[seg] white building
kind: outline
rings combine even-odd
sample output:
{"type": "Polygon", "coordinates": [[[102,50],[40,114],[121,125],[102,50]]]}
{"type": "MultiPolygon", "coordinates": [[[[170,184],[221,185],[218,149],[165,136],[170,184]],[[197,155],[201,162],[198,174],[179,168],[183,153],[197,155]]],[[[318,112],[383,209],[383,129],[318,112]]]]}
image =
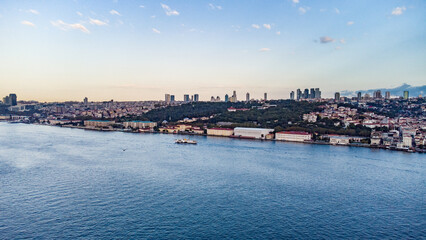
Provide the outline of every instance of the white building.
{"type": "Polygon", "coordinates": [[[274,131],[273,129],[255,128],[246,128],[238,127],[234,129],[234,136],[244,138],[267,139],[267,135],[268,135],[274,131]]]}
{"type": "Polygon", "coordinates": [[[209,128],[211,129],[207,129],[207,135],[218,136],[229,136],[233,135],[234,131],[234,129],[230,128],[209,128]]]}
{"type": "Polygon", "coordinates": [[[331,136],[329,137],[330,141],[330,144],[337,145],[348,145],[350,142],[350,138],[345,136],[331,136]]]}
{"type": "Polygon", "coordinates": [[[130,128],[128,127],[135,128],[153,128],[158,125],[157,124],[156,122],[144,121],[132,121],[128,122],[124,122],[123,124],[125,128],[130,128]]]}
{"type": "Polygon", "coordinates": [[[284,131],[282,132],[277,132],[275,135],[275,139],[277,140],[290,141],[301,142],[308,141],[312,139],[312,135],[311,134],[307,132],[291,131],[284,131]]]}

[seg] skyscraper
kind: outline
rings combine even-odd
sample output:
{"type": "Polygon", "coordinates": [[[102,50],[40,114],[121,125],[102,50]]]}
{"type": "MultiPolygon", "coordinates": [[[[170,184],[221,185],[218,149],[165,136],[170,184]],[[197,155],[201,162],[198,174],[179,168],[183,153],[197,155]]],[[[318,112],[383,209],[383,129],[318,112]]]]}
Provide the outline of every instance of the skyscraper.
{"type": "Polygon", "coordinates": [[[373,97],[376,99],[381,99],[382,97],[381,92],[382,91],[379,90],[375,91],[373,97]]]}
{"type": "Polygon", "coordinates": [[[246,101],[249,102],[250,100],[250,95],[247,91],[246,96],[246,101]]]}
{"type": "Polygon", "coordinates": [[[390,99],[390,92],[388,91],[385,92],[385,97],[386,99],[390,99]]]}
{"type": "Polygon", "coordinates": [[[321,92],[319,88],[315,88],[315,92],[314,97],[316,99],[321,99],[321,92]]]}
{"type": "Polygon", "coordinates": [[[12,105],[10,104],[10,100],[9,96],[5,96],[3,99],[3,104],[8,105],[12,105]]]}
{"type": "Polygon", "coordinates": [[[86,96],[83,101],[84,105],[87,105],[88,103],[88,98],[86,96]]]}
{"type": "Polygon", "coordinates": [[[290,93],[290,100],[294,100],[295,94],[294,90],[293,92],[292,90],[290,93]]]}
{"type": "Polygon", "coordinates": [[[171,95],[170,98],[170,102],[174,102],[175,100],[175,95],[171,95]]]}
{"type": "Polygon", "coordinates": [[[310,92],[309,98],[311,99],[315,98],[315,90],[316,89],[312,88],[311,87],[310,92]]]}
{"type": "Polygon", "coordinates": [[[229,101],[229,97],[227,93],[225,96],[225,102],[228,102],[229,101]]]}
{"type": "Polygon", "coordinates": [[[264,100],[267,101],[267,93],[264,93],[264,100]]]}
{"type": "Polygon", "coordinates": [[[309,89],[305,89],[303,94],[303,98],[306,99],[310,98],[309,97],[309,89]]]}
{"type": "Polygon", "coordinates": [[[359,102],[362,98],[362,96],[361,92],[358,92],[357,95],[357,99],[359,102]]]}
{"type": "Polygon", "coordinates": [[[406,101],[409,97],[409,91],[404,91],[403,93],[403,97],[406,101]]]}
{"type": "Polygon", "coordinates": [[[233,102],[237,102],[237,97],[236,92],[234,89],[232,97],[233,99],[232,98],[233,102]]]}
{"type": "Polygon", "coordinates": [[[336,91],[334,99],[335,101],[339,101],[340,99],[340,94],[341,93],[337,92],[336,91]]]}
{"type": "Polygon", "coordinates": [[[194,102],[198,102],[199,100],[199,94],[194,94],[194,102]]]}
{"type": "Polygon", "coordinates": [[[165,94],[165,101],[166,103],[170,103],[171,101],[171,95],[169,94],[165,94]]]}
{"type": "Polygon", "coordinates": [[[185,94],[184,97],[184,102],[189,102],[190,100],[190,98],[188,94],[185,94]]]}
{"type": "Polygon", "coordinates": [[[9,97],[10,105],[14,106],[17,105],[17,95],[13,93],[9,94],[9,97]]]}
{"type": "Polygon", "coordinates": [[[302,97],[302,93],[300,89],[297,89],[297,100],[300,100],[302,97]]]}

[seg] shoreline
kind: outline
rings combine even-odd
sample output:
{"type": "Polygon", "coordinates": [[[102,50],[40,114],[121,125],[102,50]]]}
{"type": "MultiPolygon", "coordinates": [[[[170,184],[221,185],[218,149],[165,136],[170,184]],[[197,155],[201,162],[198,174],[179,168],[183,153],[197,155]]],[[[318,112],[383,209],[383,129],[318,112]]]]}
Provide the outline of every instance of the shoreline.
{"type": "Polygon", "coordinates": [[[335,146],[344,147],[354,147],[363,148],[378,149],[394,151],[410,153],[426,153],[426,150],[420,151],[412,151],[404,149],[394,149],[388,148],[384,146],[373,146],[366,144],[332,144],[325,142],[318,142],[312,141],[306,142],[292,141],[288,141],[272,139],[266,139],[246,138],[212,135],[180,132],[176,133],[167,133],[152,131],[147,132],[131,131],[120,129],[105,129],[85,127],[80,126],[64,125],[52,125],[33,123],[28,123],[33,125],[48,126],[69,128],[85,130],[91,131],[106,132],[118,132],[138,134],[164,134],[171,135],[194,136],[201,136],[210,137],[227,138],[244,140],[267,141],[290,143],[308,144],[323,145],[335,146]]]}

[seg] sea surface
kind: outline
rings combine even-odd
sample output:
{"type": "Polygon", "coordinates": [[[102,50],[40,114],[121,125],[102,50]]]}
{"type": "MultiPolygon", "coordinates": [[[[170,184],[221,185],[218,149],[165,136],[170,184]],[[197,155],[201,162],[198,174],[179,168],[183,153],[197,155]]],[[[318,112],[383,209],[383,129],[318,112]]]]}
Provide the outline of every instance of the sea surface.
{"type": "Polygon", "coordinates": [[[117,132],[101,132],[46,126],[0,123],[0,239],[22,239],[26,238],[47,239],[279,239],[287,238],[308,239],[426,239],[426,155],[363,148],[343,147],[195,136],[190,138],[198,141],[198,145],[174,145],[174,139],[184,136],[160,134],[137,134],[117,132]]]}

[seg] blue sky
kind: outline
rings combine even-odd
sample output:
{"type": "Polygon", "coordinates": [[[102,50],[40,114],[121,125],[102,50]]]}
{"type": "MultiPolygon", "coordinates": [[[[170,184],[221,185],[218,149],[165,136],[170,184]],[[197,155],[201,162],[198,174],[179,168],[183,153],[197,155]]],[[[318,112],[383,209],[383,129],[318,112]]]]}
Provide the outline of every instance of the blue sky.
{"type": "Polygon", "coordinates": [[[113,0],[109,1],[51,1],[7,1],[0,1],[0,96],[16,91],[20,99],[33,99],[43,101],[82,100],[86,95],[91,100],[140,100],[163,99],[165,93],[175,94],[178,100],[183,98],[183,94],[199,93],[202,100],[208,100],[212,95],[221,97],[235,89],[242,98],[249,91],[252,97],[261,98],[266,91],[271,98],[287,98],[290,91],[299,88],[321,87],[324,96],[331,96],[334,91],[393,87],[406,83],[413,85],[424,85],[426,81],[426,0],[402,1],[385,0],[381,1],[310,1],[298,0],[190,1],[186,0],[162,1],[113,0]]]}

